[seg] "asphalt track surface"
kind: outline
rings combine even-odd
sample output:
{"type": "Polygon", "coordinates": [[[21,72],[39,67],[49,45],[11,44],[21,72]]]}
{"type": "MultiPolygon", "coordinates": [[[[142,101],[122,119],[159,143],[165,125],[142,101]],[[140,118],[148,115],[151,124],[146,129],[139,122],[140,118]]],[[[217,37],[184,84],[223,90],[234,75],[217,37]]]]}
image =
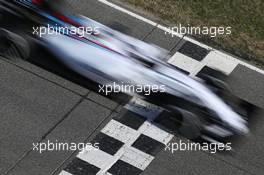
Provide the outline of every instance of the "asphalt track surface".
{"type": "MultiPolygon", "coordinates": [[[[92,82],[90,82],[68,70],[55,62],[44,57],[30,60],[28,62],[17,59],[0,58],[0,114],[1,118],[0,127],[0,174],[17,175],[36,175],[59,174],[63,169],[72,174],[95,174],[100,170],[76,158],[78,151],[46,151],[41,154],[32,150],[32,143],[49,140],[53,141],[82,143],[100,139],[101,130],[113,119],[125,123],[129,126],[134,127],[139,123],[145,121],[137,120],[130,120],[122,117],[126,111],[121,105],[127,100],[110,99],[98,94],[92,82]]],[[[142,171],[120,163],[110,170],[111,174],[132,174],[161,175],[220,174],[263,174],[264,141],[263,137],[264,129],[264,121],[263,116],[260,112],[253,127],[249,136],[241,140],[235,148],[235,152],[231,154],[214,154],[198,151],[179,151],[172,153],[163,149],[145,150],[156,158],[142,171]]],[[[78,4],[74,1],[70,1],[70,6],[80,13],[106,25],[110,25],[115,22],[119,22],[128,28],[128,34],[148,42],[154,43],[170,51],[172,56],[178,52],[188,54],[184,51],[190,46],[181,38],[164,35],[164,31],[97,1],[91,0],[80,0],[78,4]]],[[[264,108],[264,75],[241,65],[237,65],[228,76],[228,82],[236,95],[259,107],[264,108]]],[[[176,135],[170,142],[177,142],[185,139],[176,135]]],[[[199,52],[194,58],[202,59],[204,52],[199,52]]],[[[105,148],[105,152],[116,152],[112,148],[105,148]]],[[[134,144],[137,148],[143,150],[139,144],[134,144]]]]}

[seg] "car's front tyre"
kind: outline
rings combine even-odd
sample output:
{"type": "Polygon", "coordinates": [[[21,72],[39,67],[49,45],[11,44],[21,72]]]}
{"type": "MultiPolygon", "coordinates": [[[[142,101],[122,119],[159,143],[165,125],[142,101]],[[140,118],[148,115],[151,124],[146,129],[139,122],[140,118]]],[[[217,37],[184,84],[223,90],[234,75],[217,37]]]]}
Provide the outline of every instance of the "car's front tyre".
{"type": "Polygon", "coordinates": [[[202,123],[200,119],[196,114],[186,111],[182,111],[182,118],[181,125],[178,130],[181,135],[189,139],[194,140],[199,139],[201,135],[202,129],[202,123]]]}

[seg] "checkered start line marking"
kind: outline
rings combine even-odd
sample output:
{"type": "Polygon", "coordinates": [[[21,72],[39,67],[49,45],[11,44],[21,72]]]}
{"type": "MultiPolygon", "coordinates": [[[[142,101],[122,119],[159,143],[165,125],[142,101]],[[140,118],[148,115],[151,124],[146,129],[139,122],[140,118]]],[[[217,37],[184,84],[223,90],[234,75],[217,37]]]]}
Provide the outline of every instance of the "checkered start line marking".
{"type": "Polygon", "coordinates": [[[125,106],[126,112],[125,114],[111,120],[100,132],[94,139],[92,142],[98,142],[100,149],[96,151],[89,148],[82,151],[76,157],[59,175],[83,174],[85,173],[98,175],[123,174],[134,175],[139,174],[144,171],[154,158],[157,153],[162,150],[165,146],[174,136],[154,125],[153,120],[162,112],[161,108],[145,102],[139,99],[134,98],[125,106]]]}
{"type": "Polygon", "coordinates": [[[234,70],[239,63],[239,61],[230,56],[214,50],[208,50],[208,48],[206,48],[186,40],[181,41],[184,43],[177,51],[167,62],[181,69],[191,76],[193,77],[197,75],[203,68],[207,67],[211,69],[215,69],[220,71],[228,75],[234,70]]]}

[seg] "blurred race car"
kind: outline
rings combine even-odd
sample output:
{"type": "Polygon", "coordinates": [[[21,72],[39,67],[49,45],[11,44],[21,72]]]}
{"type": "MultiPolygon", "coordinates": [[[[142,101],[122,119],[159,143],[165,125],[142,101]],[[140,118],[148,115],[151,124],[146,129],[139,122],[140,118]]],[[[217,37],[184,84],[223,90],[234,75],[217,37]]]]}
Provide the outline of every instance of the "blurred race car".
{"type": "Polygon", "coordinates": [[[1,43],[0,50],[3,56],[6,50],[13,45],[23,58],[28,58],[30,51],[29,40],[45,48],[55,55],[57,59],[74,71],[102,85],[110,85],[114,83],[134,85],[165,87],[165,92],[158,88],[158,92],[147,95],[132,92],[128,95],[136,96],[159,106],[178,119],[181,123],[179,128],[179,132],[188,138],[195,140],[202,137],[208,141],[213,142],[221,141],[236,135],[244,135],[249,132],[248,125],[248,119],[250,114],[253,110],[252,106],[234,97],[229,90],[228,86],[222,79],[222,73],[218,72],[217,76],[204,74],[202,83],[184,74],[162,60],[168,55],[167,51],[155,46],[136,39],[119,32],[86,17],[71,15],[61,10],[62,5],[58,5],[59,1],[35,0],[15,0],[13,1],[0,1],[0,13],[3,19],[1,23],[2,27],[0,33],[1,43]]]}

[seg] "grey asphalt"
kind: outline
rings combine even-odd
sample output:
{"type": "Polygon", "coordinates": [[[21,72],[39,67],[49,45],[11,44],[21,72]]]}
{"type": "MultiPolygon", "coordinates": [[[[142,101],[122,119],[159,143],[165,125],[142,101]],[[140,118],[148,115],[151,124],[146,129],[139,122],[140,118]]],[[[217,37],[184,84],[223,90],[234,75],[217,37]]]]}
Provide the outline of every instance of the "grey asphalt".
{"type": "MultiPolygon", "coordinates": [[[[1,119],[0,126],[0,174],[17,175],[38,175],[57,174],[78,152],[62,151],[45,152],[41,154],[32,150],[32,143],[50,140],[64,142],[82,142],[89,141],[113,116],[118,115],[120,108],[120,103],[97,94],[95,90],[88,85],[90,82],[86,82],[79,83],[79,80],[83,81],[82,77],[70,77],[60,72],[60,67],[54,71],[46,70],[41,61],[33,62],[29,62],[0,58],[0,115],[1,119]]],[[[236,151],[233,155],[219,154],[212,154],[204,152],[190,152],[180,151],[173,154],[167,151],[160,152],[143,174],[156,175],[169,175],[180,174],[184,175],[199,174],[257,174],[261,175],[264,171],[263,165],[264,159],[264,142],[263,138],[264,128],[262,127],[264,123],[263,115],[259,114],[257,122],[253,127],[251,135],[243,139],[240,144],[236,147],[236,151]]],[[[165,35],[163,31],[132,17],[93,0],[81,0],[76,3],[76,1],[70,1],[69,6],[82,14],[102,23],[110,26],[114,23],[118,22],[130,29],[126,32],[135,37],[153,43],[168,50],[174,52],[181,38],[171,38],[165,35]]],[[[239,65],[231,74],[228,80],[231,87],[235,94],[244,99],[260,107],[264,108],[264,76],[247,68],[239,65]]],[[[171,142],[178,142],[181,137],[175,137],[171,142]]]]}

